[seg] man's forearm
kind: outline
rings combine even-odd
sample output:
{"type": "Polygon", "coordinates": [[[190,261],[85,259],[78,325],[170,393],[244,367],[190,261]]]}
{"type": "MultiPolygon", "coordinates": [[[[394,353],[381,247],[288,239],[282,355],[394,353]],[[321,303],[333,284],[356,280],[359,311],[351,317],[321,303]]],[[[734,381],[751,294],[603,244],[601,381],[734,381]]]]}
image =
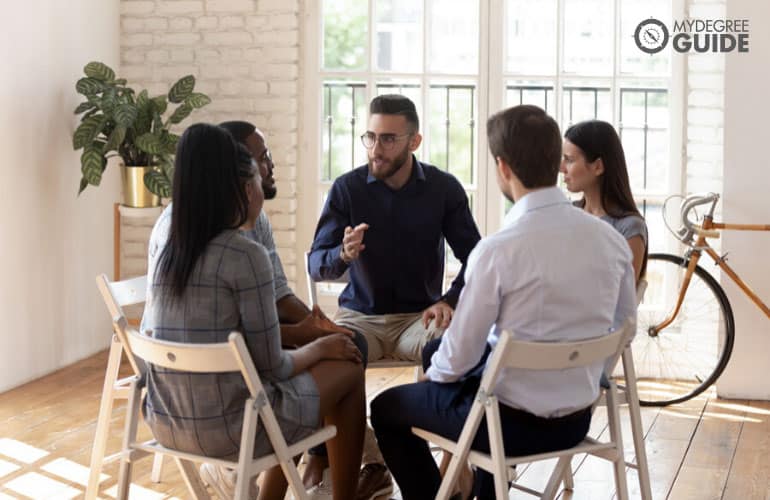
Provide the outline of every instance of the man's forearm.
{"type": "Polygon", "coordinates": [[[280,324],[281,341],[283,346],[288,347],[299,347],[307,344],[318,338],[306,330],[296,325],[290,324],[280,324]]]}
{"type": "Polygon", "coordinates": [[[283,324],[297,324],[310,314],[310,309],[298,298],[293,294],[289,294],[277,301],[276,305],[280,322],[283,324]]]}

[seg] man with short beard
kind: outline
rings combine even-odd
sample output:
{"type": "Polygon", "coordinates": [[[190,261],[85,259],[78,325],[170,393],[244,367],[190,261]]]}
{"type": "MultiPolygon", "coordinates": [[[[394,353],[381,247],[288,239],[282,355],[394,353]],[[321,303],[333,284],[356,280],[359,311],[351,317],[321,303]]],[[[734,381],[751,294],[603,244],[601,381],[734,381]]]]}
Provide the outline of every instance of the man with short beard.
{"type": "MultiPolygon", "coordinates": [[[[386,357],[420,362],[421,350],[429,340],[439,337],[449,325],[464,282],[464,272],[468,256],[481,237],[470,211],[467,195],[457,179],[439,168],[417,160],[413,153],[420,145],[419,121],[414,103],[403,95],[380,95],[371,101],[368,129],[361,137],[369,162],[337,178],[330,191],[318,223],[309,259],[310,275],[317,281],[336,279],[349,270],[350,281],[340,296],[335,322],[365,336],[368,343],[368,360],[373,361],[386,357]],[[445,239],[463,267],[448,291],[442,295],[445,254],[445,239]]],[[[367,431],[358,499],[369,500],[392,492],[392,482],[371,433],[367,431]]]]}

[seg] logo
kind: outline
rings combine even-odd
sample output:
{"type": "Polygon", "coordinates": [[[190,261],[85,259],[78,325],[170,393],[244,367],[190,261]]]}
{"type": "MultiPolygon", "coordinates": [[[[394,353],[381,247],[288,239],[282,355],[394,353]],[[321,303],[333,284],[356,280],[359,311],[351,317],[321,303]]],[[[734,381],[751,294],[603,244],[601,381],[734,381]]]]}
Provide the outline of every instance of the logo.
{"type": "Polygon", "coordinates": [[[634,39],[638,48],[644,52],[650,54],[655,54],[663,50],[667,45],[669,38],[669,33],[668,29],[664,23],[654,18],[649,18],[639,23],[634,33],[634,39]]]}
{"type": "Polygon", "coordinates": [[[640,22],[637,26],[633,36],[637,47],[642,51],[651,55],[661,52],[668,44],[670,37],[672,48],[679,53],[686,53],[690,52],[703,53],[710,52],[714,53],[749,52],[749,19],[690,19],[674,20],[670,36],[669,28],[660,20],[653,18],[649,18],[640,22]]]}

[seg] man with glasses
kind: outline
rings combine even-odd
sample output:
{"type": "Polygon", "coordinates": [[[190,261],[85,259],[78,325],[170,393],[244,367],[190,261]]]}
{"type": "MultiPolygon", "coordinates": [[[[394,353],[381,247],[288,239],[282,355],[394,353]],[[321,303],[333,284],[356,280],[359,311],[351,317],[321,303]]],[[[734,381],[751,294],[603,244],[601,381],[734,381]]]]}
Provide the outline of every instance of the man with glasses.
{"type": "MultiPolygon", "coordinates": [[[[261,210],[255,228],[243,231],[248,238],[264,246],[268,253],[273,267],[276,306],[280,322],[281,338],[283,345],[289,347],[298,347],[311,342],[319,337],[339,332],[351,335],[354,342],[366,360],[366,342],[363,336],[335,324],[324,315],[320,308],[316,307],[311,311],[293,292],[289,286],[275,245],[271,225],[265,210],[261,210]]],[[[273,173],[274,165],[264,134],[251,123],[243,121],[228,121],[218,125],[230,133],[237,141],[248,149],[258,166],[265,200],[274,199],[278,193],[273,173]]],[[[154,272],[155,263],[168,238],[173,204],[169,204],[158,219],[152,231],[148,254],[148,273],[154,272]]],[[[233,497],[235,485],[235,471],[204,464],[201,468],[201,477],[208,484],[229,498],[233,497]]],[[[305,483],[309,486],[320,482],[323,471],[328,467],[325,447],[322,445],[313,449],[304,474],[305,483]]]]}
{"type": "MultiPolygon", "coordinates": [[[[350,281],[340,296],[335,322],[365,336],[368,343],[368,360],[373,361],[385,357],[419,362],[422,349],[429,340],[439,337],[449,324],[464,282],[464,271],[468,256],[481,237],[470,212],[467,196],[458,180],[444,170],[417,160],[413,153],[420,145],[419,121],[414,103],[402,95],[381,95],[372,100],[367,131],[361,137],[369,162],[337,178],[332,186],[318,223],[309,258],[310,274],[315,281],[332,280],[349,271],[350,281]],[[445,238],[463,268],[447,292],[442,295],[445,253],[445,238]]],[[[367,432],[358,498],[368,500],[390,493],[392,482],[371,433],[367,432]]]]}

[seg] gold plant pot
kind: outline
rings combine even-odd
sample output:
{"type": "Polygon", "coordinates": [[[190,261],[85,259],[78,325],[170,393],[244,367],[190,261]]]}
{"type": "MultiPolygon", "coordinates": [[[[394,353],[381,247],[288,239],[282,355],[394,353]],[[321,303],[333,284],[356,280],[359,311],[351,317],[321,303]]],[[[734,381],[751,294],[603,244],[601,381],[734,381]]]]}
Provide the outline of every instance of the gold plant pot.
{"type": "Polygon", "coordinates": [[[146,187],[144,183],[144,175],[154,167],[148,166],[125,166],[121,165],[121,173],[123,189],[123,205],[136,208],[147,208],[160,206],[160,197],[150,192],[146,187]]]}

